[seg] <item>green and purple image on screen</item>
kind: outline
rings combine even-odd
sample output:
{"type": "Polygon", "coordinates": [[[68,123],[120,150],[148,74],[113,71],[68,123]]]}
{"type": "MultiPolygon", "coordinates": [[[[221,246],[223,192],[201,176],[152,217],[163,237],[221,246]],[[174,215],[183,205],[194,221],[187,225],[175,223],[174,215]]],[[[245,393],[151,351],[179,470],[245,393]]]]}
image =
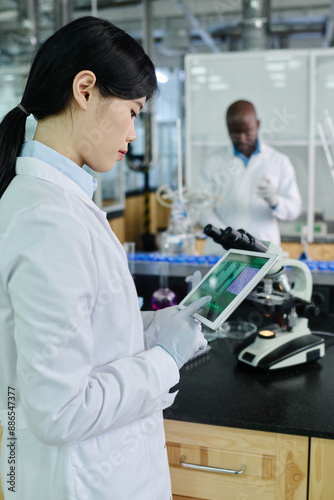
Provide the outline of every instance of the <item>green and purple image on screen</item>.
{"type": "MultiPolygon", "coordinates": [[[[225,310],[230,314],[236,307],[250,292],[262,278],[276,261],[278,257],[274,255],[263,253],[230,250],[212,269],[204,278],[197,288],[196,288],[182,301],[180,305],[185,306],[204,296],[211,295],[212,299],[208,305],[200,309],[195,317],[200,316],[213,324],[215,323],[225,310]]],[[[224,316],[222,323],[226,318],[224,316]]]]}

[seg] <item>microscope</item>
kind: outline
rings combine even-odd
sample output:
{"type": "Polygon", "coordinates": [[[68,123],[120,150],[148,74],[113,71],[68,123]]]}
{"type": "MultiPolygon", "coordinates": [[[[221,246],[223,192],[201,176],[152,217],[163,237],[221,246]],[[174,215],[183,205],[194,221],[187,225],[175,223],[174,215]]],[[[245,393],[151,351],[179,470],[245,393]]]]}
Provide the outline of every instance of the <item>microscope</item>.
{"type": "Polygon", "coordinates": [[[312,290],[312,275],[307,265],[301,261],[283,257],[281,248],[271,243],[258,240],[242,229],[236,230],[230,227],[219,229],[209,224],[204,229],[204,233],[227,250],[232,248],[258,252],[267,252],[277,254],[280,258],[258,286],[246,297],[261,313],[265,326],[256,333],[248,338],[235,349],[234,353],[238,360],[251,366],[271,370],[283,368],[313,361],[325,355],[325,346],[324,339],[312,334],[308,326],[308,318],[319,316],[320,310],[311,302],[312,290]]]}

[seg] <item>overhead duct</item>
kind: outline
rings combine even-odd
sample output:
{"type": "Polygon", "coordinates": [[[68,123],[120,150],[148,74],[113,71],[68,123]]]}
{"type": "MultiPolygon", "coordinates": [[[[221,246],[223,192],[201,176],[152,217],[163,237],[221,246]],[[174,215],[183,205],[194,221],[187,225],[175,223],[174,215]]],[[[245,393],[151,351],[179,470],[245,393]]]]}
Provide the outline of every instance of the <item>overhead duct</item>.
{"type": "Polygon", "coordinates": [[[18,3],[17,19],[18,23],[18,28],[16,32],[10,31],[8,35],[9,52],[18,64],[23,60],[25,60],[27,54],[30,54],[38,44],[39,34],[38,0],[19,0],[18,3]]]}
{"type": "Polygon", "coordinates": [[[174,0],[174,1],[180,10],[190,22],[193,28],[195,28],[205,44],[210,48],[212,52],[220,52],[220,49],[215,40],[211,36],[208,32],[201,24],[197,18],[184,2],[183,0],[174,0]]]}
{"type": "Polygon", "coordinates": [[[21,36],[28,37],[31,44],[34,45],[38,37],[38,26],[39,22],[38,13],[38,0],[19,0],[18,5],[18,15],[19,19],[20,31],[21,36]]]}
{"type": "Polygon", "coordinates": [[[270,0],[243,0],[242,5],[242,46],[243,50],[263,50],[269,48],[269,38],[270,6],[270,0]]]}
{"type": "Polygon", "coordinates": [[[73,15],[73,0],[54,0],[54,20],[55,22],[54,31],[56,31],[65,25],[72,21],[73,15]]]}

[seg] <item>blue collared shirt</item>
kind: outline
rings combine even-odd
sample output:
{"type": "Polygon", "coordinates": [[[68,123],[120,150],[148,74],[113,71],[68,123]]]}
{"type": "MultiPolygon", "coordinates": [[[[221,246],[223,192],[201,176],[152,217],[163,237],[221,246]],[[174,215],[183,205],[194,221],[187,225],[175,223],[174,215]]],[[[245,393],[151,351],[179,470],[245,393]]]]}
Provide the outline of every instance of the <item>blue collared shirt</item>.
{"type": "Polygon", "coordinates": [[[92,199],[93,194],[97,187],[97,180],[82,168],[71,160],[45,145],[35,140],[24,142],[20,155],[22,157],[36,158],[47,163],[65,175],[82,188],[85,193],[92,199]]]}
{"type": "Polygon", "coordinates": [[[233,144],[234,155],[240,158],[241,158],[245,165],[246,168],[247,166],[249,161],[253,155],[260,153],[260,144],[258,139],[257,142],[256,148],[249,158],[247,157],[242,153],[238,151],[234,145],[233,144]]]}

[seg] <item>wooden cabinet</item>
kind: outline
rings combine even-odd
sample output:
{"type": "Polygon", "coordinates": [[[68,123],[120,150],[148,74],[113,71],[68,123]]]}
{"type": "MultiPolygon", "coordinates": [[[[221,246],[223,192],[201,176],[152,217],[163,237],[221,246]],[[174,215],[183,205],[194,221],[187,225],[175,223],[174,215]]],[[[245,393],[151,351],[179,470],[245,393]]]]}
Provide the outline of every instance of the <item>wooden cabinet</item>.
{"type": "MultiPolygon", "coordinates": [[[[166,437],[173,491],[173,500],[325,500],[333,500],[334,484],[334,477],[331,466],[334,462],[334,440],[304,437],[214,426],[169,420],[165,420],[166,437]],[[215,472],[182,466],[181,463],[220,469],[225,469],[244,472],[238,474],[215,472]]],[[[3,499],[0,477],[0,500],[3,499]]],[[[0,452],[1,446],[2,429],[0,425],[0,452]]]]}
{"type": "Polygon", "coordinates": [[[307,500],[309,438],[305,437],[229,428],[169,420],[165,420],[166,438],[170,467],[174,500],[280,500],[284,499],[295,500],[307,500]],[[212,471],[217,470],[225,470],[225,472],[212,471]],[[204,469],[197,468],[204,465],[204,469]]]}
{"type": "Polygon", "coordinates": [[[334,477],[333,473],[334,453],[334,440],[321,439],[317,438],[311,438],[310,455],[309,494],[309,500],[332,500],[334,497],[334,477]]]}

